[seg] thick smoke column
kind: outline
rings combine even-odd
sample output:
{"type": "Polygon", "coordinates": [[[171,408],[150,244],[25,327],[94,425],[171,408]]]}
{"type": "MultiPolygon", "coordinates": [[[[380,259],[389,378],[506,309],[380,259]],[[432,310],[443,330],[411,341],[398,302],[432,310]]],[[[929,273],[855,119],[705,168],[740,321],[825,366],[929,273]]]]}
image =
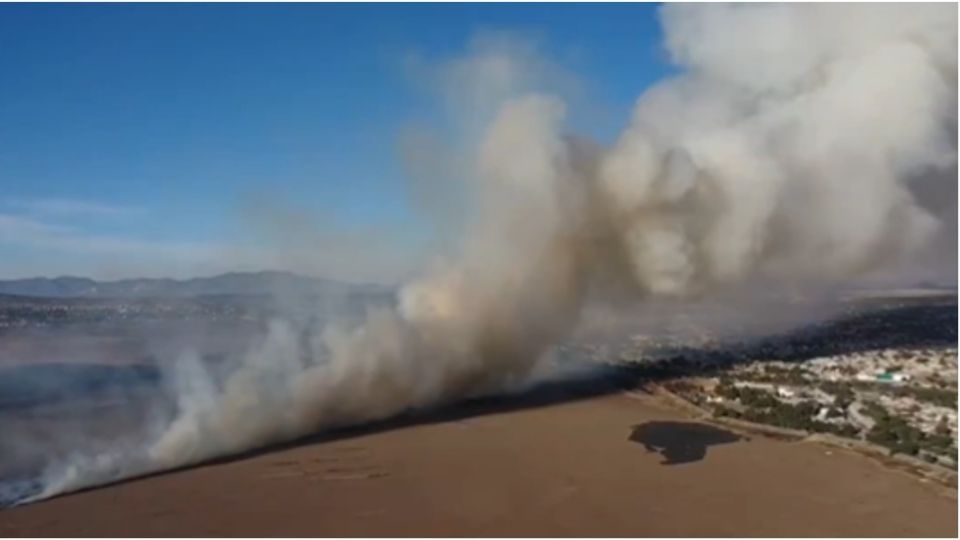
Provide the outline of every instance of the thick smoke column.
{"type": "Polygon", "coordinates": [[[130,475],[182,465],[333,426],[387,417],[406,410],[501,390],[526,381],[549,346],[563,339],[575,327],[583,303],[592,291],[616,287],[639,298],[652,295],[689,296],[747,279],[802,281],[845,278],[897,260],[923,246],[942,223],[914,197],[911,182],[920,177],[956,182],[938,173],[956,166],[957,7],[948,5],[670,5],[662,10],[667,50],[683,72],[639,97],[629,126],[612,149],[603,149],[564,134],[565,103],[542,93],[504,95],[471,156],[469,178],[475,203],[458,250],[401,290],[397,309],[372,312],[360,327],[328,326],[304,339],[288,325],[277,321],[262,344],[243,358],[242,366],[222,381],[209,374],[198,358],[180,357],[169,380],[178,404],[176,418],[157,423],[155,438],[138,447],[76,457],[47,471],[41,497],[130,475]]]}
{"type": "Polygon", "coordinates": [[[908,182],[926,171],[947,168],[956,162],[956,9],[945,6],[858,5],[700,6],[676,5],[663,11],[669,51],[688,73],[648,91],[637,104],[631,126],[604,161],[601,178],[626,226],[622,230],[639,284],[657,292],[679,292],[743,278],[756,271],[794,278],[839,278],[863,271],[919,247],[939,223],[912,198],[908,182]]]}

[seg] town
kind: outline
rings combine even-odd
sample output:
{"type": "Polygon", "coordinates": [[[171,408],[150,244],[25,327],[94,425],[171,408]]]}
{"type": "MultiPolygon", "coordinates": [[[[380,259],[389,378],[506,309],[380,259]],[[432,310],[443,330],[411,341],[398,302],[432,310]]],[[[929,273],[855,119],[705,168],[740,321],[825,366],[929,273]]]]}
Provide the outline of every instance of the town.
{"type": "Polygon", "coordinates": [[[249,320],[257,315],[250,305],[229,298],[147,299],[91,299],[69,298],[41,298],[0,295],[0,332],[8,330],[55,327],[64,325],[139,322],[150,320],[176,320],[180,321],[201,320],[206,321],[229,320],[249,320]]]}
{"type": "Polygon", "coordinates": [[[828,433],[867,441],[886,448],[893,452],[919,457],[927,461],[957,468],[957,348],[935,349],[883,350],[813,359],[801,364],[778,361],[741,364],[713,377],[684,377],[665,383],[666,388],[719,416],[817,433],[828,433]]]}
{"type": "Polygon", "coordinates": [[[714,335],[706,331],[694,332],[694,337],[640,334],[615,343],[569,343],[557,349],[562,358],[577,358],[633,370],[637,381],[656,381],[659,386],[718,419],[728,419],[808,433],[823,433],[875,445],[894,455],[907,455],[956,470],[957,464],[957,317],[955,297],[855,299],[837,316],[778,335],[739,340],[714,335]]]}

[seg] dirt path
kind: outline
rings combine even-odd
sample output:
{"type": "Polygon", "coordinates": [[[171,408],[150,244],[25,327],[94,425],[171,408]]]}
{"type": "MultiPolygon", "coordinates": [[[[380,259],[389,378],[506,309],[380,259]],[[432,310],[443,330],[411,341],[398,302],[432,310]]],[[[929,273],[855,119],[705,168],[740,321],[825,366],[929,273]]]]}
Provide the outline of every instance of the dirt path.
{"type": "Polygon", "coordinates": [[[653,422],[660,427],[690,420],[650,399],[613,395],[583,401],[387,431],[278,451],[252,458],[153,477],[0,512],[0,536],[357,536],[784,536],[955,536],[957,532],[957,501],[940,487],[883,467],[855,453],[810,443],[709,436],[719,444],[672,454],[685,456],[680,464],[662,465],[669,451],[659,451],[656,445],[688,444],[656,429],[652,446],[631,439],[635,426],[653,422]]]}

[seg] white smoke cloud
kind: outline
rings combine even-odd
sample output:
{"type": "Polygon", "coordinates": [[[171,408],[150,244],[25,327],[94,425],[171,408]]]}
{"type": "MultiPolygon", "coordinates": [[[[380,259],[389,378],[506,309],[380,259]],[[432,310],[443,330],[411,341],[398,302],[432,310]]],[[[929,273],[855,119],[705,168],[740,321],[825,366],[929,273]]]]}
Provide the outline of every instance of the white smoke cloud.
{"type": "Polygon", "coordinates": [[[907,185],[912,175],[955,164],[956,22],[948,6],[848,5],[799,5],[729,6],[669,5],[662,12],[667,44],[672,58],[685,68],[683,76],[663,82],[643,95],[637,103],[632,124],[604,161],[601,178],[627,223],[624,234],[639,283],[655,292],[681,292],[765,272],[792,278],[841,278],[917,249],[939,227],[936,218],[916,203],[907,185]]]}
{"type": "MultiPolygon", "coordinates": [[[[943,222],[916,200],[909,186],[915,176],[956,166],[956,7],[947,5],[728,5],[668,5],[662,12],[667,48],[683,72],[639,97],[630,124],[613,148],[603,149],[564,135],[565,103],[558,97],[494,79],[492,112],[466,161],[473,198],[458,248],[401,290],[397,309],[372,312],[360,327],[329,326],[303,336],[287,323],[275,322],[266,340],[242,359],[242,366],[220,382],[195,357],[181,357],[173,380],[179,413],[145,447],[114,460],[77,460],[48,474],[41,497],[121,476],[181,465],[336,425],[386,417],[410,409],[504,389],[527,379],[548,348],[573,330],[589,290],[616,282],[638,296],[690,296],[754,278],[770,283],[843,279],[898,260],[924,245],[943,222]]],[[[481,62],[478,74],[513,75],[511,64],[481,62]]],[[[942,183],[956,179],[935,174],[942,183]]]]}

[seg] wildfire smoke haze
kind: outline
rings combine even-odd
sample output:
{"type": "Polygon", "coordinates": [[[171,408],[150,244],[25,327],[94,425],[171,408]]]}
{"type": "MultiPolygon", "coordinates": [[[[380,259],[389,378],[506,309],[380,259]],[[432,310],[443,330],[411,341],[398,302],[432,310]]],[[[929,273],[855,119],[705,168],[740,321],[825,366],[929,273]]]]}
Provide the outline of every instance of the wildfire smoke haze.
{"type": "MultiPolygon", "coordinates": [[[[172,360],[163,385],[175,407],[151,419],[140,442],[106,450],[85,440],[42,472],[41,488],[29,501],[130,476],[189,464],[335,426],[384,418],[404,411],[517,387],[540,373],[545,353],[577,327],[582,308],[595,291],[612,289],[638,301],[652,297],[690,298],[754,279],[774,284],[827,283],[890,267],[934,248],[951,250],[955,266],[956,208],[924,197],[956,194],[957,15],[955,5],[665,5],[661,12],[666,48],[681,72],[640,94],[628,126],[613,146],[606,149],[566,132],[567,102],[546,92],[525,92],[507,76],[490,98],[495,104],[468,156],[469,169],[462,172],[472,195],[461,238],[447,256],[430,263],[421,276],[399,289],[396,307],[371,310],[362,323],[299,327],[278,318],[264,338],[237,359],[238,367],[224,374],[211,371],[196,354],[186,351],[172,360]]],[[[509,50],[498,50],[490,60],[510,64],[509,50]]]]}

